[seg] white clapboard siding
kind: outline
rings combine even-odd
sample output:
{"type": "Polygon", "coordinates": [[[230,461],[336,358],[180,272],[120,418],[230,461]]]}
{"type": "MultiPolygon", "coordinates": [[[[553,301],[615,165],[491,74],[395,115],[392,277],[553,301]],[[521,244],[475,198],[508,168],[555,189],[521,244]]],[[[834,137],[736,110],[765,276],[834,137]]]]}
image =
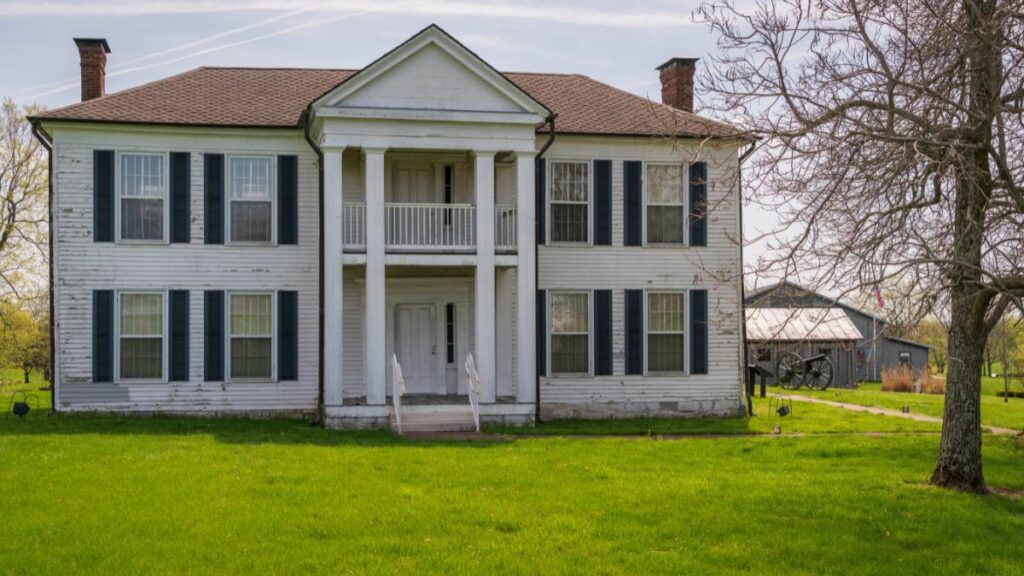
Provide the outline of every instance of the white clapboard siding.
{"type": "Polygon", "coordinates": [[[57,362],[60,409],[186,412],[225,412],[314,411],[317,405],[319,328],[318,305],[318,161],[299,131],[263,133],[236,131],[185,129],[118,130],[77,128],[54,130],[54,221],[56,300],[57,362]],[[93,243],[93,149],[191,152],[191,243],[158,245],[93,243]],[[190,290],[190,382],[169,383],[92,383],[92,291],[96,289],[141,290],[190,290]],[[299,156],[299,245],[260,247],[203,244],[203,152],[227,154],[293,154],[299,156]],[[298,294],[298,380],[285,382],[203,382],[203,290],[297,290],[298,294]]]}
{"type": "Polygon", "coordinates": [[[741,399],[740,256],[738,243],[739,213],[735,169],[737,160],[736,149],[703,150],[700,157],[708,163],[710,212],[707,247],[624,247],[624,216],[623,160],[689,163],[696,156],[693,144],[637,139],[559,137],[545,155],[550,159],[612,159],[612,246],[575,246],[543,245],[538,248],[538,289],[612,289],[613,376],[556,377],[548,376],[541,379],[540,398],[543,411],[560,417],[571,413],[574,406],[584,415],[615,415],[614,411],[588,411],[587,406],[616,404],[625,408],[618,415],[629,415],[632,405],[644,410],[662,403],[695,407],[690,412],[736,412],[741,399]],[[708,371],[707,375],[661,376],[625,376],[625,341],[624,302],[626,289],[708,289],[709,326],[708,371]]]}

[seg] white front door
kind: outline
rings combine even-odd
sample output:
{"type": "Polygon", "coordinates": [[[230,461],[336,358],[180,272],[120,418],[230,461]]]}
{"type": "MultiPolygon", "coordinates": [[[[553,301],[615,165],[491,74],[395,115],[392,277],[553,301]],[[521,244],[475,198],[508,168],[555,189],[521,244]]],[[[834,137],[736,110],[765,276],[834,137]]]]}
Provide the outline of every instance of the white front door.
{"type": "Polygon", "coordinates": [[[430,394],[437,393],[437,380],[434,375],[437,364],[435,337],[435,307],[431,305],[418,305],[396,305],[394,330],[395,338],[394,348],[401,366],[407,394],[430,394]]]}

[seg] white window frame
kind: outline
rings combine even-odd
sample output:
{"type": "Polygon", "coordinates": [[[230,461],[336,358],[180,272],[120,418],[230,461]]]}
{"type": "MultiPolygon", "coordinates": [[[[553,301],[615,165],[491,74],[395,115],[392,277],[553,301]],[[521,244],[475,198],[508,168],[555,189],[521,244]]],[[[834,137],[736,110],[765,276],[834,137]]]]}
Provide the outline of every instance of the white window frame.
{"type": "Polygon", "coordinates": [[[684,162],[662,161],[644,161],[642,168],[642,246],[657,248],[679,248],[689,246],[690,211],[689,198],[689,170],[690,164],[684,162]],[[683,216],[683,243],[670,243],[648,242],[648,224],[647,220],[648,206],[677,206],[677,204],[648,203],[648,166],[680,166],[682,170],[683,216]]]}
{"type": "Polygon", "coordinates": [[[116,242],[130,244],[169,244],[170,209],[169,202],[169,152],[138,149],[122,149],[115,152],[115,173],[114,178],[115,200],[114,204],[115,232],[116,242]],[[158,156],[162,158],[163,180],[162,200],[163,204],[163,234],[161,239],[122,239],[122,232],[122,159],[124,155],[133,156],[158,156]]]}
{"type": "MultiPolygon", "coordinates": [[[[157,290],[144,290],[115,290],[114,339],[115,337],[114,356],[115,382],[138,383],[166,383],[168,378],[169,328],[168,324],[169,316],[169,299],[167,291],[157,290]],[[121,304],[123,295],[160,295],[162,300],[161,312],[162,316],[162,332],[160,336],[162,341],[161,376],[157,378],[124,378],[121,374],[121,304]]],[[[126,336],[130,339],[134,336],[126,336]]],[[[153,336],[145,336],[149,338],[153,336]]]]}
{"type": "MultiPolygon", "coordinates": [[[[675,289],[644,290],[644,353],[643,355],[644,375],[677,377],[689,375],[691,358],[690,349],[690,331],[687,324],[689,320],[690,308],[690,291],[675,289]],[[683,294],[683,334],[684,338],[683,355],[683,371],[650,371],[649,366],[650,349],[649,338],[651,334],[649,318],[650,306],[649,298],[650,294],[683,294]]],[[[676,332],[655,332],[652,334],[676,334],[676,332]]]]}
{"type": "Polygon", "coordinates": [[[546,238],[548,244],[559,246],[590,246],[593,242],[593,212],[594,190],[594,173],[592,160],[585,160],[570,158],[551,158],[545,163],[546,223],[546,238]],[[553,201],[553,177],[553,165],[557,164],[582,164],[587,165],[588,180],[587,187],[586,215],[587,219],[587,237],[585,241],[554,241],[552,232],[553,228],[552,204],[572,204],[581,205],[581,202],[553,201]]]}
{"type": "Polygon", "coordinates": [[[224,227],[225,234],[224,241],[226,245],[247,246],[277,246],[277,193],[277,155],[259,154],[226,154],[225,179],[225,196],[224,227]],[[231,220],[233,202],[265,202],[261,200],[233,199],[233,189],[234,185],[231,166],[234,159],[269,159],[270,163],[269,175],[270,181],[270,239],[266,241],[232,241],[231,220]]]}
{"type": "MultiPolygon", "coordinates": [[[[594,327],[594,307],[593,290],[585,289],[581,290],[565,289],[549,290],[546,300],[547,336],[547,357],[546,364],[549,377],[558,378],[562,377],[575,378],[593,375],[594,359],[593,349],[594,327]],[[552,312],[553,296],[559,294],[586,294],[588,299],[587,304],[588,327],[587,334],[587,348],[588,364],[586,372],[554,372],[551,361],[553,348],[552,337],[556,335],[553,331],[552,312]]],[[[560,333],[558,335],[578,335],[581,333],[560,333]]]]}
{"type": "Polygon", "coordinates": [[[223,351],[225,371],[224,377],[226,382],[277,382],[278,369],[277,314],[277,291],[257,290],[230,290],[225,293],[226,300],[224,314],[226,341],[223,351]],[[257,295],[270,297],[270,328],[271,350],[271,372],[269,378],[237,378],[232,376],[231,361],[231,344],[234,337],[232,330],[231,317],[231,302],[234,295],[257,295]]]}

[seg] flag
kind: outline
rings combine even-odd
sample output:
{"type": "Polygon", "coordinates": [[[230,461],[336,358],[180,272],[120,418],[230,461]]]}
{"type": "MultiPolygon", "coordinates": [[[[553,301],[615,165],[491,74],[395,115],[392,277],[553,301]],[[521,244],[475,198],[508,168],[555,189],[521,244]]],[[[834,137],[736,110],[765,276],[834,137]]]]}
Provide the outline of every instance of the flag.
{"type": "Polygon", "coordinates": [[[874,294],[876,298],[877,305],[880,310],[885,308],[883,297],[879,288],[877,286],[874,290],[874,294]]]}

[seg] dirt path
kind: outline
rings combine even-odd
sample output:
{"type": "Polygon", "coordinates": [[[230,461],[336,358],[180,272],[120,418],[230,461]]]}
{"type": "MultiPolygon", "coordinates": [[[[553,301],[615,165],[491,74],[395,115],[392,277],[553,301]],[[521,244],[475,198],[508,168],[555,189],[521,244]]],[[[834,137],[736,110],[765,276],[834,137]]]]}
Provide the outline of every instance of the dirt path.
{"type": "MultiPolygon", "coordinates": [[[[837,408],[860,412],[897,417],[922,422],[942,424],[941,418],[915,413],[907,413],[897,410],[882,408],[825,400],[817,398],[799,395],[785,395],[795,401],[821,404],[837,408]]],[[[982,425],[982,428],[994,434],[1001,435],[1023,435],[1024,431],[986,425],[982,425]]]]}

